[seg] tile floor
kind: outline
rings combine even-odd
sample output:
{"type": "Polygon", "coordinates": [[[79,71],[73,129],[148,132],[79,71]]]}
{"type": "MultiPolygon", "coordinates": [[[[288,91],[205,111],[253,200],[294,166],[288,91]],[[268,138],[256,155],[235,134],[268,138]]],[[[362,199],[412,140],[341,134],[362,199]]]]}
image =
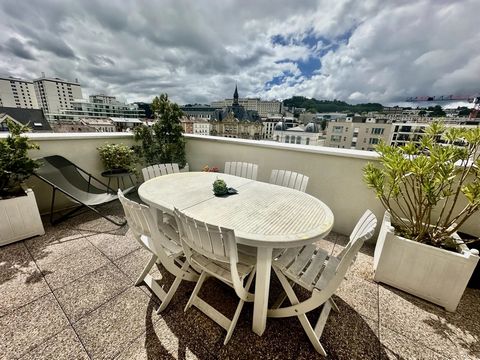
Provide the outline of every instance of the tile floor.
{"type": "MultiPolygon", "coordinates": [[[[127,227],[119,228],[93,214],[85,213],[55,227],[46,224],[46,235],[0,247],[0,359],[269,359],[310,359],[321,358],[313,349],[296,319],[269,319],[264,335],[260,337],[251,332],[252,305],[246,305],[231,341],[223,347],[224,330],[194,308],[184,314],[183,309],[193,288],[193,283],[183,283],[173,301],[162,315],[155,314],[160,302],[143,286],[135,287],[133,282],[149,258],[149,254],[139,246],[130,234],[127,227]]],[[[389,287],[372,281],[372,246],[366,245],[334,298],[341,313],[332,312],[321,339],[330,359],[480,359],[480,290],[467,289],[456,313],[448,313],[441,308],[389,287]]],[[[221,308],[227,315],[231,315],[236,305],[236,297],[232,290],[210,279],[202,291],[202,297],[221,308]]],[[[338,253],[347,238],[335,233],[318,243],[325,249],[338,253]]],[[[173,280],[159,267],[151,272],[166,284],[173,280]]],[[[117,202],[103,208],[112,213],[120,216],[123,210],[117,202]]],[[[279,291],[278,282],[272,279],[272,294],[279,291]]]]}

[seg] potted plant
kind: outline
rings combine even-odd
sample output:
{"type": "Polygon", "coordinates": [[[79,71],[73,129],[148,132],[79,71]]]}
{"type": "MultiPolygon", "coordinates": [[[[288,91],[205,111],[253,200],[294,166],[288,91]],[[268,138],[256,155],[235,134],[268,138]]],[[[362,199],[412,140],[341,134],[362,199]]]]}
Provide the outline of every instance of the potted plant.
{"type": "Polygon", "coordinates": [[[37,145],[30,142],[28,138],[22,134],[29,131],[28,127],[7,119],[6,121],[10,133],[7,138],[0,140],[0,212],[1,216],[0,227],[0,246],[9,243],[45,233],[33,191],[24,185],[24,181],[31,176],[40,164],[29,157],[28,150],[33,149],[38,149],[37,145]]]}
{"type": "Polygon", "coordinates": [[[480,129],[446,128],[442,123],[433,123],[426,131],[419,142],[397,147],[381,144],[376,149],[380,156],[380,168],[370,163],[364,168],[364,178],[368,186],[373,189],[386,210],[375,249],[374,258],[375,281],[385,283],[440,305],[449,311],[455,311],[469,279],[478,261],[478,251],[470,251],[455,232],[480,208],[480,129]]]}
{"type": "Polygon", "coordinates": [[[161,94],[160,97],[155,97],[152,102],[152,111],[155,115],[156,119],[155,123],[150,127],[143,125],[139,126],[134,129],[134,137],[135,141],[141,141],[141,145],[136,147],[136,152],[142,157],[147,166],[164,163],[177,163],[182,171],[188,171],[189,168],[186,162],[185,147],[185,139],[183,135],[183,130],[180,119],[183,114],[178,105],[170,101],[167,94],[161,94]]]}
{"type": "Polygon", "coordinates": [[[98,148],[99,154],[106,171],[110,174],[123,173],[136,173],[136,156],[134,151],[127,146],[123,144],[106,144],[98,148]]]}

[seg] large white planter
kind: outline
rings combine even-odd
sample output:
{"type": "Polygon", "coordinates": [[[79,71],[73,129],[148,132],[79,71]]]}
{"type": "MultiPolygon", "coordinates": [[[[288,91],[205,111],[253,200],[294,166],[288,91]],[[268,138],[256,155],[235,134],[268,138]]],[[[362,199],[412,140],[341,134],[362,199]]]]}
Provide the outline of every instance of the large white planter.
{"type": "Polygon", "coordinates": [[[45,233],[34,194],[31,189],[25,189],[25,196],[21,196],[13,198],[0,200],[0,246],[38,235],[42,235],[45,233]]]}
{"type": "Polygon", "coordinates": [[[478,251],[474,249],[470,250],[463,244],[459,245],[458,253],[423,244],[395,235],[390,219],[390,214],[386,211],[375,248],[374,259],[375,281],[384,283],[442,306],[448,311],[455,311],[470,278],[479,260],[478,251]]]}

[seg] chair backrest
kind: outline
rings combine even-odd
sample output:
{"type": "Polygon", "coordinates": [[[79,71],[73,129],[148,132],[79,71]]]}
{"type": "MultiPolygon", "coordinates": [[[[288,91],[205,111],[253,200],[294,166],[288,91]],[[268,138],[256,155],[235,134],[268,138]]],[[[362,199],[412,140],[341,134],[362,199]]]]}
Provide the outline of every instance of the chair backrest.
{"type": "Polygon", "coordinates": [[[142,173],[145,181],[149,180],[156,177],[174,173],[178,173],[180,172],[179,165],[176,163],[166,163],[164,164],[157,164],[146,167],[142,169],[142,173]]]}
{"type": "Polygon", "coordinates": [[[157,226],[149,207],[126,198],[120,189],[118,191],[118,197],[123,207],[125,213],[125,217],[131,230],[132,230],[135,237],[140,243],[148,248],[159,257],[164,257],[161,255],[165,255],[165,249],[170,247],[168,243],[170,241],[160,230],[157,226]],[[148,243],[147,243],[141,239],[142,235],[148,238],[148,243]]]}
{"type": "Polygon", "coordinates": [[[258,168],[257,164],[242,162],[226,162],[225,164],[224,173],[254,180],[258,179],[257,178],[258,168]]]}
{"type": "Polygon", "coordinates": [[[206,257],[222,262],[229,263],[232,261],[237,262],[238,258],[237,247],[233,230],[222,228],[203,222],[194,219],[175,209],[175,214],[182,244],[182,246],[187,245],[188,249],[183,249],[188,258],[192,250],[206,257]]]}
{"type": "Polygon", "coordinates": [[[377,220],[374,214],[370,210],[366,210],[356,225],[350,236],[350,239],[348,243],[341,253],[338,260],[334,262],[329,260],[332,265],[327,264],[327,267],[317,282],[315,287],[319,288],[326,291],[326,286],[333,292],[337,289],[344,277],[348,269],[355,259],[357,254],[364,242],[373,236],[377,224],[377,220]]]}
{"type": "Polygon", "coordinates": [[[306,188],[308,184],[309,177],[305,175],[296,172],[284,170],[278,170],[274,169],[271,173],[270,179],[270,183],[294,189],[305,192],[306,188]]]}
{"type": "Polygon", "coordinates": [[[43,164],[35,171],[36,175],[81,200],[88,200],[91,194],[105,194],[107,190],[102,190],[96,187],[91,182],[89,185],[88,176],[80,168],[62,156],[55,155],[37,159],[43,164]]]}

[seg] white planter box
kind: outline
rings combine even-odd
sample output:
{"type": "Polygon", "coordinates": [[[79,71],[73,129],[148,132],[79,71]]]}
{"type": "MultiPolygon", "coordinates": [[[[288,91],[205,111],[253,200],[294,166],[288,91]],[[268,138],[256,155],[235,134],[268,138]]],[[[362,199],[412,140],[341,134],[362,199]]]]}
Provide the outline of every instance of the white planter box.
{"type": "Polygon", "coordinates": [[[0,246],[38,235],[42,235],[45,233],[34,194],[31,189],[25,189],[26,195],[13,198],[0,200],[0,246]]]}
{"type": "Polygon", "coordinates": [[[374,259],[375,281],[384,283],[442,306],[448,311],[455,311],[470,278],[479,260],[477,249],[470,251],[464,244],[460,245],[458,253],[415,242],[395,235],[390,219],[390,214],[386,211],[375,248],[374,259]]]}

